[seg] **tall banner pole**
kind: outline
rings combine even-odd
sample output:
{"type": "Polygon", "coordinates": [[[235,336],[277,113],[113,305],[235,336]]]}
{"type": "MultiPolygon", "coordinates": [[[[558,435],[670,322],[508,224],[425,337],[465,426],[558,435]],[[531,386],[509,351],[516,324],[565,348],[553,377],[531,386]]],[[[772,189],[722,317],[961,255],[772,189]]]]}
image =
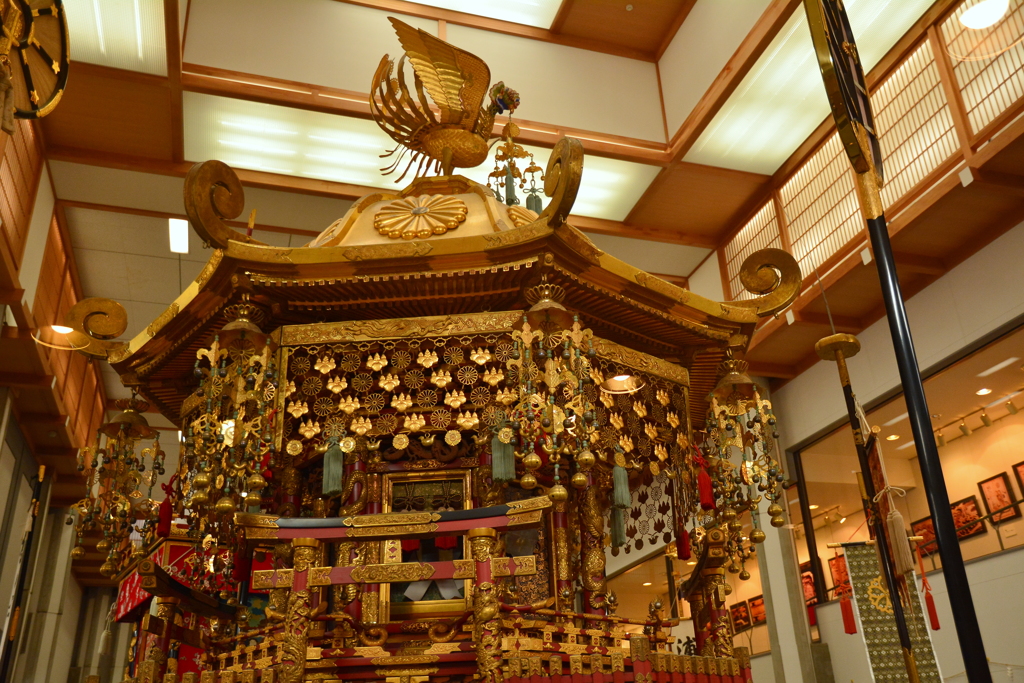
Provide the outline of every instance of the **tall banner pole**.
{"type": "Polygon", "coordinates": [[[991,677],[935,441],[915,351],[891,247],[880,194],[883,178],[881,151],[875,132],[867,88],[855,40],[841,0],[803,0],[818,62],[839,135],[856,174],[857,190],[879,274],[883,297],[927,498],[932,518],[967,679],[972,683],[991,683],[991,677]]]}
{"type": "Polygon", "coordinates": [[[836,362],[847,408],[864,484],[865,494],[864,502],[866,519],[873,530],[885,582],[889,596],[909,683],[919,683],[920,679],[899,589],[897,574],[886,538],[885,522],[878,510],[875,485],[872,477],[867,446],[854,395],[845,359],[855,356],[861,345],[855,336],[848,334],[834,334],[819,341],[816,345],[816,351],[822,359],[836,362]]]}

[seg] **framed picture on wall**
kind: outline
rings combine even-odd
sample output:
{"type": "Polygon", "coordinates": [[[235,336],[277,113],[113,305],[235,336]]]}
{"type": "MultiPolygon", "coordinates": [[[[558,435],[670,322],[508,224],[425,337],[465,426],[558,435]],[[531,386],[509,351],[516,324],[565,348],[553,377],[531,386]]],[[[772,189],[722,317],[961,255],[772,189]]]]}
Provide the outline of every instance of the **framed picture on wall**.
{"type": "Polygon", "coordinates": [[[935,539],[935,534],[934,525],[931,517],[927,517],[911,523],[912,536],[919,536],[924,539],[916,543],[924,556],[929,556],[937,551],[938,548],[935,539]]]}
{"type": "Polygon", "coordinates": [[[1013,504],[1014,498],[1008,474],[1004,472],[977,483],[988,514],[1001,510],[990,517],[993,523],[998,523],[1017,518],[1022,515],[1019,505],[1013,504]]]}
{"type": "Polygon", "coordinates": [[[749,607],[747,601],[741,601],[730,606],[730,612],[734,634],[749,629],[752,625],[749,607]]]}
{"type": "Polygon", "coordinates": [[[814,578],[809,561],[800,564],[801,579],[805,600],[805,604],[808,606],[814,605],[818,603],[814,578]]]}
{"type": "Polygon", "coordinates": [[[751,625],[754,626],[762,624],[766,622],[766,613],[763,595],[759,595],[749,599],[748,603],[751,625]]]}
{"type": "Polygon", "coordinates": [[[987,533],[987,528],[984,522],[980,521],[975,524],[970,524],[974,520],[979,520],[982,516],[976,496],[973,495],[950,504],[957,533],[960,540],[987,533]]]}
{"type": "Polygon", "coordinates": [[[851,590],[848,571],[845,559],[845,555],[839,555],[828,559],[834,594],[838,596],[851,590]]]}
{"type": "Polygon", "coordinates": [[[1013,471],[1018,485],[1018,489],[1022,497],[1024,497],[1024,462],[1020,462],[1012,466],[1013,471]]]}

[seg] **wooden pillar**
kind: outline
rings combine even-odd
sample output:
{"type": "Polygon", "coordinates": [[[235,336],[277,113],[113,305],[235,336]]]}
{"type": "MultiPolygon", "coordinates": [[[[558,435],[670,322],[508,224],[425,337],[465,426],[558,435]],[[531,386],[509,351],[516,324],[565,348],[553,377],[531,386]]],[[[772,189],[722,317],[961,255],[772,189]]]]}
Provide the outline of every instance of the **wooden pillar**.
{"type": "Polygon", "coordinates": [[[555,564],[555,586],[556,610],[570,612],[575,611],[573,585],[569,562],[569,554],[568,527],[565,501],[554,502],[552,517],[552,524],[554,528],[553,551],[553,560],[555,564]]]}
{"type": "Polygon", "coordinates": [[[705,584],[706,598],[710,621],[709,627],[712,650],[706,654],[716,657],[732,657],[733,652],[730,617],[725,601],[725,567],[712,567],[701,570],[705,584]]]}
{"type": "MultiPolygon", "coordinates": [[[[604,546],[604,518],[599,500],[599,491],[588,472],[588,486],[583,490],[580,508],[581,529],[580,564],[580,573],[583,585],[583,611],[588,614],[604,615],[606,611],[605,555],[604,546]]],[[[602,628],[602,622],[588,622],[592,628],[602,628]]]]}
{"type": "Polygon", "coordinates": [[[469,530],[468,535],[473,559],[475,563],[476,581],[474,592],[474,616],[473,637],[476,647],[479,679],[487,683],[497,683],[503,678],[500,671],[501,657],[501,645],[498,632],[500,627],[497,589],[493,582],[491,564],[497,533],[493,528],[477,528],[469,530]]]}
{"type": "Polygon", "coordinates": [[[703,652],[708,635],[707,624],[705,617],[705,610],[704,592],[702,586],[697,586],[690,595],[689,600],[694,630],[695,646],[695,652],[699,655],[703,652]]]}
{"type": "MultiPolygon", "coordinates": [[[[284,640],[281,646],[281,660],[278,673],[282,683],[298,683],[304,680],[307,651],[307,641],[311,615],[312,591],[308,586],[303,585],[297,590],[293,589],[288,597],[284,634],[284,640]]],[[[309,570],[315,563],[321,544],[317,539],[301,538],[292,540],[293,550],[293,568],[296,574],[309,570]]]]}

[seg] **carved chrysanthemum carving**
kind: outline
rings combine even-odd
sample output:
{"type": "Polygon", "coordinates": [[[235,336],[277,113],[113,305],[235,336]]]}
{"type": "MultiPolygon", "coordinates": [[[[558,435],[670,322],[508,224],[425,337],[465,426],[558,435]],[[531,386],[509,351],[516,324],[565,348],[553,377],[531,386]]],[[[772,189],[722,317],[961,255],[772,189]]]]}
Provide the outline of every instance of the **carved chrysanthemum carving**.
{"type": "Polygon", "coordinates": [[[456,228],[465,220],[468,210],[466,204],[458,198],[442,195],[425,195],[397,199],[380,208],[374,218],[374,225],[379,233],[393,239],[425,239],[435,235],[442,235],[456,228]]]}

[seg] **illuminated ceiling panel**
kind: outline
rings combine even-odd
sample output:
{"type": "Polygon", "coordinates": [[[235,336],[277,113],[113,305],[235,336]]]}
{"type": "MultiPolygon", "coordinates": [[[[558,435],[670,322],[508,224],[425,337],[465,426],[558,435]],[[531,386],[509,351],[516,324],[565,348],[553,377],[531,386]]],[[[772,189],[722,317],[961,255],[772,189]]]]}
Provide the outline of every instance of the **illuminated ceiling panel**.
{"type": "MultiPolygon", "coordinates": [[[[762,55],[686,156],[685,161],[771,175],[797,148],[829,114],[829,107],[816,60],[804,11],[800,6],[762,55]]],[[[869,71],[932,4],[932,0],[847,0],[846,6],[865,71],[869,71]]]]}
{"type": "Polygon", "coordinates": [[[88,63],[163,76],[167,76],[164,19],[164,3],[160,0],[65,0],[70,36],[71,61],[88,63]]]}
{"type": "Polygon", "coordinates": [[[414,3],[516,23],[548,29],[553,22],[562,0],[410,0],[414,3]]]}
{"type": "MultiPolygon", "coordinates": [[[[192,161],[219,159],[234,167],[396,190],[410,182],[408,176],[401,185],[396,183],[397,173],[384,177],[379,169],[389,161],[379,157],[396,144],[371,121],[195,93],[184,92],[184,137],[186,158],[192,161]]],[[[591,156],[585,159],[582,181],[573,213],[598,218],[622,221],[658,172],[658,167],[591,156]]],[[[463,175],[484,184],[493,167],[493,157],[475,169],[461,169],[463,175]]],[[[541,148],[527,147],[542,167],[546,165],[549,151],[541,148]]]]}

